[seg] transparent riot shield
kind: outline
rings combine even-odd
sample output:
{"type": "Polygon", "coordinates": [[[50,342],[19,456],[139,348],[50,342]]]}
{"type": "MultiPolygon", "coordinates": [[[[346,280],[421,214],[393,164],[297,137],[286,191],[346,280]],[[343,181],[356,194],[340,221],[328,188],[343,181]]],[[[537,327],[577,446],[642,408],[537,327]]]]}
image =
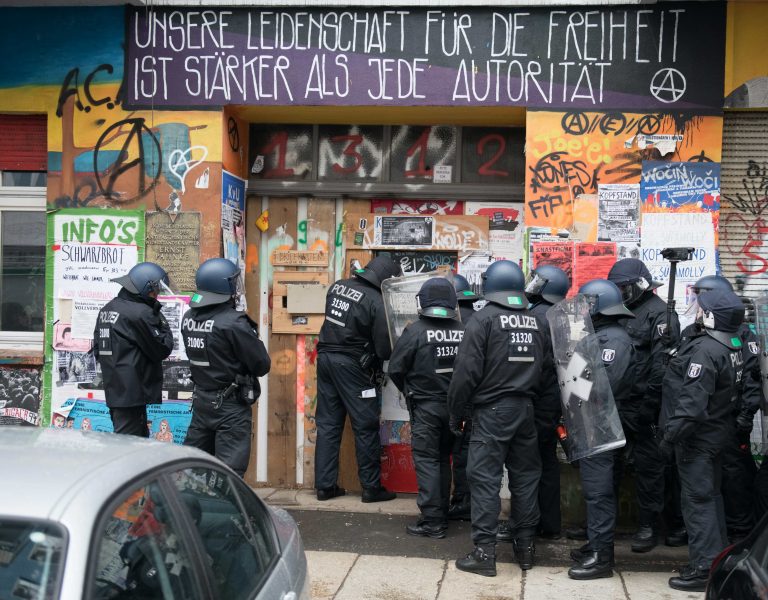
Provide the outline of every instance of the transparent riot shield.
{"type": "Polygon", "coordinates": [[[602,351],[592,325],[587,297],[578,295],[552,306],[547,313],[552,338],[556,369],[561,393],[562,410],[568,438],[568,460],[571,462],[613,449],[624,446],[626,442],[619,416],[602,358],[602,351]]]}
{"type": "MultiPolygon", "coordinates": [[[[768,400],[768,294],[764,294],[754,301],[756,331],[760,345],[760,367],[763,393],[768,400]]],[[[764,404],[756,415],[755,420],[755,427],[752,435],[753,453],[758,453],[764,455],[768,452],[768,408],[764,399],[764,404]],[[758,427],[760,432],[760,438],[756,439],[758,427]]]]}
{"type": "Polygon", "coordinates": [[[442,277],[447,279],[452,283],[453,279],[450,271],[444,270],[408,275],[387,279],[382,284],[382,293],[388,325],[390,340],[393,347],[407,325],[418,318],[418,314],[416,296],[422,286],[429,278],[442,277]]]}

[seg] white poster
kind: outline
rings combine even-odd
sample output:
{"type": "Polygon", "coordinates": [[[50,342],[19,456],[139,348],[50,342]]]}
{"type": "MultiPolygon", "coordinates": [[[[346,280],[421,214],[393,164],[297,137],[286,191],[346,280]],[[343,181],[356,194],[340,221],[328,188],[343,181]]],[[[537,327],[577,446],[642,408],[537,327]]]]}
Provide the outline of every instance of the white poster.
{"type": "Polygon", "coordinates": [[[640,190],[640,184],[598,184],[598,239],[602,241],[627,242],[633,242],[639,240],[640,190]]]}
{"type": "Polygon", "coordinates": [[[465,215],[481,215],[489,217],[489,252],[498,260],[506,259],[519,264],[523,256],[524,246],[524,225],[523,221],[524,209],[523,203],[465,202],[465,215]]]}
{"type": "Polygon", "coordinates": [[[189,307],[190,296],[157,296],[162,305],[161,311],[168,322],[173,335],[174,343],[174,348],[167,360],[172,361],[186,361],[187,357],[181,334],[181,324],[183,315],[189,307]]]}
{"type": "Polygon", "coordinates": [[[677,313],[681,314],[685,312],[691,287],[700,277],[716,274],[715,236],[711,213],[649,213],[644,215],[642,221],[640,258],[648,267],[654,279],[665,283],[656,293],[666,300],[668,292],[666,283],[669,279],[670,271],[670,263],[662,257],[661,253],[664,248],[679,247],[690,247],[694,249],[692,260],[678,263],[676,273],[675,296],[677,313]]]}

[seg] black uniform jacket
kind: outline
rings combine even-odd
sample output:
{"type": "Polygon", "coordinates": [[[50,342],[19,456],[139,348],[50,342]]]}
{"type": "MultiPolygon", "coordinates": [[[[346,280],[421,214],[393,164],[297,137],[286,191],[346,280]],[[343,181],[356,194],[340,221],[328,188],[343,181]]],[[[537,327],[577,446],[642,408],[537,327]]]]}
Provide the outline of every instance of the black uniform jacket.
{"type": "Polygon", "coordinates": [[[454,366],[454,372],[448,393],[449,414],[462,418],[469,413],[468,405],[477,406],[503,400],[536,400],[555,377],[550,338],[544,321],[526,309],[513,310],[490,301],[482,310],[477,312],[467,326],[454,366]]]}
{"type": "MultiPolygon", "coordinates": [[[[738,330],[738,335],[742,343],[743,373],[740,390],[739,401],[734,404],[733,409],[736,414],[743,406],[753,414],[757,412],[763,404],[764,393],[763,395],[760,366],[760,346],[759,339],[748,323],[743,323],[738,330]]],[[[681,346],[700,331],[697,325],[691,324],[681,333],[681,346]]]]}
{"type": "Polygon", "coordinates": [[[646,292],[645,297],[638,303],[630,307],[635,316],[634,318],[622,319],[622,324],[632,339],[635,349],[635,360],[634,379],[629,400],[622,405],[622,422],[637,424],[637,414],[642,404],[649,403],[658,408],[661,397],[661,385],[665,370],[665,352],[677,345],[679,338],[679,321],[674,313],[668,347],[664,343],[664,336],[667,325],[667,304],[653,292],[646,292]]]}
{"type": "Polygon", "coordinates": [[[430,399],[446,401],[458,347],[464,335],[464,325],[457,320],[423,317],[407,326],[396,343],[389,361],[388,376],[401,392],[415,401],[430,399]]]}
{"type": "Polygon", "coordinates": [[[459,301],[458,303],[460,315],[462,323],[466,326],[468,322],[472,319],[475,313],[474,304],[475,301],[459,301]]]}
{"type": "Polygon", "coordinates": [[[243,312],[235,310],[228,302],[187,310],[182,320],[182,335],[189,360],[192,378],[196,386],[203,390],[213,391],[228,387],[235,379],[237,375],[259,377],[268,373],[271,365],[270,357],[258,335],[257,325],[243,312]]]}
{"type": "Polygon", "coordinates": [[[628,402],[631,393],[634,375],[634,348],[631,338],[624,328],[617,321],[594,322],[595,333],[601,350],[601,358],[607,374],[616,405],[619,409],[628,402]]]}
{"type": "Polygon", "coordinates": [[[122,288],[117,296],[100,310],[94,332],[93,352],[101,367],[107,406],[111,408],[124,408],[161,403],[163,378],[162,361],[171,354],[174,344],[172,333],[168,324],[160,312],[160,303],[155,300],[146,300],[122,288]]]}
{"type": "MultiPolygon", "coordinates": [[[[541,426],[552,427],[556,426],[562,411],[560,388],[556,377],[553,377],[548,385],[543,385],[541,394],[534,404],[534,409],[537,425],[541,426]]],[[[545,301],[540,301],[530,306],[529,309],[532,313],[541,319],[545,327],[545,331],[547,336],[551,337],[547,316],[547,312],[553,305],[545,301]]]]}
{"type": "Polygon", "coordinates": [[[381,361],[389,359],[391,350],[387,324],[381,292],[375,286],[360,278],[351,278],[337,281],[329,288],[326,299],[325,320],[319,333],[318,352],[340,352],[357,358],[366,352],[374,353],[381,361]]]}
{"type": "Polygon", "coordinates": [[[709,335],[702,329],[686,339],[670,362],[663,383],[662,425],[665,439],[673,443],[683,443],[692,447],[717,449],[722,448],[732,431],[732,420],[730,416],[737,401],[743,372],[742,349],[733,350],[709,335]]]}

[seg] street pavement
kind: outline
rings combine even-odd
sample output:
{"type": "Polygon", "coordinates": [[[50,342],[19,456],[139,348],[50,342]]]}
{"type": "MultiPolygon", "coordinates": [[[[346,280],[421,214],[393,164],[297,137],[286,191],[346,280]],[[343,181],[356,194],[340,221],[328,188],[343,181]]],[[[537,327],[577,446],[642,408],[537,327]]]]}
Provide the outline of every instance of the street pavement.
{"type": "Polygon", "coordinates": [[[318,503],[312,490],[278,490],[261,488],[256,490],[268,503],[288,510],[297,521],[306,548],[313,600],[538,600],[558,598],[565,600],[609,599],[624,600],[701,600],[704,594],[690,594],[669,589],[666,581],[687,558],[687,549],[660,546],[648,554],[631,553],[628,533],[617,536],[616,555],[617,568],[613,578],[582,582],[570,580],[566,574],[571,562],[568,556],[569,550],[582,543],[564,539],[552,542],[538,541],[536,567],[523,573],[514,561],[511,544],[498,544],[497,577],[489,578],[457,571],[454,560],[472,550],[468,523],[452,521],[447,538],[440,540],[412,537],[405,534],[405,525],[414,521],[418,513],[414,496],[401,494],[395,501],[373,504],[362,504],[358,494],[318,503]]]}

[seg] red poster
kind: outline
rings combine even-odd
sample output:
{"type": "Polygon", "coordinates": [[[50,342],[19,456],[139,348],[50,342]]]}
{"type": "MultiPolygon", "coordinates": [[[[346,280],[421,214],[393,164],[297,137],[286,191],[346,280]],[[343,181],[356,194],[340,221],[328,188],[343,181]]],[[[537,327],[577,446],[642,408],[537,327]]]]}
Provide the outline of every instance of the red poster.
{"type": "Polygon", "coordinates": [[[432,200],[401,200],[375,199],[371,201],[371,213],[383,213],[399,215],[464,215],[464,201],[432,200]]]}
{"type": "Polygon", "coordinates": [[[559,268],[565,272],[571,281],[573,280],[572,272],[573,270],[573,251],[574,243],[569,241],[555,242],[536,242],[532,244],[531,263],[534,268],[544,265],[551,265],[559,268]]]}
{"type": "Polygon", "coordinates": [[[573,278],[571,291],[574,295],[583,284],[593,279],[602,279],[607,278],[608,273],[615,262],[617,250],[615,242],[601,242],[591,243],[581,242],[576,244],[573,271],[573,278]]]}

